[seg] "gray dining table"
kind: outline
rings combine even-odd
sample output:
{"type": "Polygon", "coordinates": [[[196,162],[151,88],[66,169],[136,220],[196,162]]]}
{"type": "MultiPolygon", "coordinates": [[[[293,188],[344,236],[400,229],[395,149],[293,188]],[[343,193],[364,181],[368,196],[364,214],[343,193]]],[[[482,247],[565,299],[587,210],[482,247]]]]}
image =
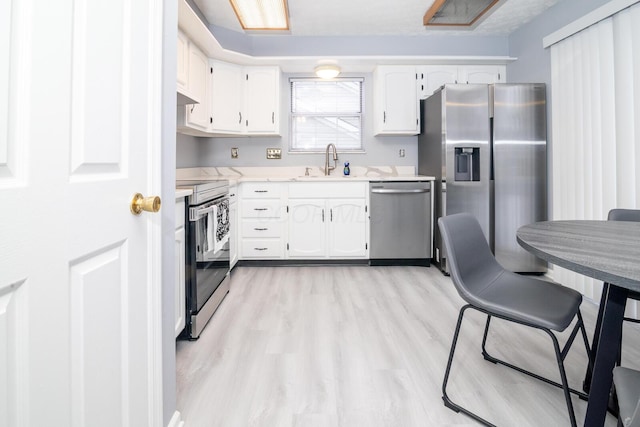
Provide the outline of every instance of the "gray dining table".
{"type": "Polygon", "coordinates": [[[584,426],[600,426],[604,425],[612,382],[612,373],[617,357],[618,344],[621,338],[623,317],[628,294],[630,290],[640,292],[640,223],[634,222],[610,221],[576,220],[562,221],[558,220],[534,223],[520,228],[517,232],[517,241],[526,250],[551,263],[604,282],[609,285],[603,287],[602,299],[604,306],[600,323],[595,330],[600,332],[593,339],[595,359],[591,380],[587,410],[584,426]]]}

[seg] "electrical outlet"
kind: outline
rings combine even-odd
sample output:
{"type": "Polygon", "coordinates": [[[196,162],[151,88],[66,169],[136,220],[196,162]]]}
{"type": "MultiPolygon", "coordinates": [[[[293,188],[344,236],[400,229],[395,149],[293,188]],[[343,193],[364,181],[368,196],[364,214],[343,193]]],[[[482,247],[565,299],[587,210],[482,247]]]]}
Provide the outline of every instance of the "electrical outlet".
{"type": "Polygon", "coordinates": [[[231,158],[233,159],[237,159],[239,155],[239,153],[238,148],[234,148],[236,147],[232,148],[231,149],[231,158]]]}
{"type": "Polygon", "coordinates": [[[405,149],[400,149],[399,152],[399,157],[405,157],[405,149]]]}
{"type": "Polygon", "coordinates": [[[281,149],[279,148],[267,148],[266,151],[266,158],[269,159],[281,159],[281,149]]]}

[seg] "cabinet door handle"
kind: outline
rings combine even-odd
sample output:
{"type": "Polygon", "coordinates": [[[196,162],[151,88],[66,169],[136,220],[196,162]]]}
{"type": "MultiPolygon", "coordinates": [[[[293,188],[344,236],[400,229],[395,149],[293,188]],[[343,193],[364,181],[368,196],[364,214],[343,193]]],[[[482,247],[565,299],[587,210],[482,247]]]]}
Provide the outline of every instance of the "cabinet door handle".
{"type": "Polygon", "coordinates": [[[334,221],[333,220],[333,216],[332,209],[330,209],[330,222],[334,221]]]}
{"type": "Polygon", "coordinates": [[[276,113],[272,112],[272,124],[276,123],[275,122],[274,120],[275,118],[275,114],[276,113]]]}
{"type": "Polygon", "coordinates": [[[266,231],[269,229],[267,228],[254,228],[255,231],[266,231]]]}
{"type": "Polygon", "coordinates": [[[254,250],[259,251],[264,251],[268,249],[269,248],[254,248],[254,250]]]}
{"type": "Polygon", "coordinates": [[[255,193],[266,193],[269,191],[267,190],[254,190],[255,193]]]}
{"type": "Polygon", "coordinates": [[[322,211],[322,222],[325,222],[325,212],[323,208],[322,211]]]}
{"type": "Polygon", "coordinates": [[[386,111],[384,111],[383,114],[383,123],[386,123],[386,111]]]}
{"type": "Polygon", "coordinates": [[[268,209],[266,208],[254,208],[254,211],[265,211],[268,209]]]}
{"type": "Polygon", "coordinates": [[[242,115],[240,111],[239,113],[239,124],[241,124],[242,120],[242,115]]]}

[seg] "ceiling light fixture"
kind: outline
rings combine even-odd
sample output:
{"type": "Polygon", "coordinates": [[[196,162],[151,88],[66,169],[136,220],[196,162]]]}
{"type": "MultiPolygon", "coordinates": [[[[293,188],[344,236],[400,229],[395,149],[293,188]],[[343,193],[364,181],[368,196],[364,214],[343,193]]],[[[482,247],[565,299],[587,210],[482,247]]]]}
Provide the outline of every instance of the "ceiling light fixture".
{"type": "Polygon", "coordinates": [[[289,30],[289,24],[287,0],[230,0],[233,9],[239,20],[241,25],[244,30],[277,30],[284,31],[289,30]]]}
{"type": "Polygon", "coordinates": [[[331,79],[336,77],[340,74],[341,70],[337,65],[328,64],[326,65],[320,65],[314,68],[315,73],[319,78],[326,79],[331,79]]]}
{"type": "Polygon", "coordinates": [[[498,0],[435,0],[423,17],[423,25],[428,26],[457,26],[470,27],[475,23],[488,11],[500,1],[498,0]]]}

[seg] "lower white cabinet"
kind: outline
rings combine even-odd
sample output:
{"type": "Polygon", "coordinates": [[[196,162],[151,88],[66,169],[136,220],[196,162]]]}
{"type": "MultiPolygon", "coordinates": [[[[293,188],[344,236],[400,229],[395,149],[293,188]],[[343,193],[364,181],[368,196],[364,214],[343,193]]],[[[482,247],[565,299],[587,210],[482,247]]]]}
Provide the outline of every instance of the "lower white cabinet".
{"type": "Polygon", "coordinates": [[[368,258],[367,221],[368,217],[366,201],[363,197],[359,199],[346,199],[328,200],[327,204],[329,211],[328,244],[328,256],[334,258],[368,258]]]}
{"type": "Polygon", "coordinates": [[[368,244],[367,188],[366,183],[292,183],[289,187],[289,210],[287,256],[291,259],[322,259],[326,258],[345,259],[368,258],[368,244]]]}
{"type": "Polygon", "coordinates": [[[175,336],[178,336],[185,326],[186,305],[185,294],[186,288],[185,279],[186,257],[185,226],[185,202],[183,197],[176,200],[175,215],[176,226],[175,231],[175,281],[174,310],[174,316],[175,336]]]}
{"type": "Polygon", "coordinates": [[[326,217],[325,219],[326,201],[323,199],[291,199],[288,204],[289,208],[289,216],[288,229],[289,233],[288,244],[288,257],[305,259],[314,258],[325,258],[327,251],[326,234],[326,217]]]}
{"type": "Polygon", "coordinates": [[[240,184],[239,217],[239,241],[240,259],[284,259],[285,229],[283,225],[287,220],[286,207],[286,184],[269,182],[260,183],[254,182],[248,182],[240,184]]]}
{"type": "Polygon", "coordinates": [[[238,191],[237,185],[230,185],[229,194],[229,204],[230,226],[229,244],[230,248],[230,268],[233,268],[236,264],[238,260],[238,235],[239,237],[238,227],[239,223],[238,218],[238,211],[237,207],[238,191]]]}

